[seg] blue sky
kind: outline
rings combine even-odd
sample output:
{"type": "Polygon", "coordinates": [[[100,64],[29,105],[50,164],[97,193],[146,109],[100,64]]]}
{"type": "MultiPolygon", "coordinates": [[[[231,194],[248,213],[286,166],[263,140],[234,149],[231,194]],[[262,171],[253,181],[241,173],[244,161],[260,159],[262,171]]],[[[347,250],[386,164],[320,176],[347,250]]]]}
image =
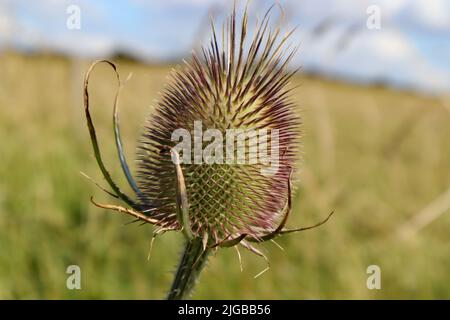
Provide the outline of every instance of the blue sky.
{"type": "MultiPolygon", "coordinates": [[[[294,61],[294,65],[303,65],[306,70],[314,70],[326,75],[364,83],[384,80],[395,86],[410,88],[429,92],[450,93],[450,1],[446,0],[278,0],[286,12],[286,28],[293,26],[299,27],[292,41],[302,45],[294,61]],[[370,5],[377,5],[381,14],[381,29],[371,31],[366,27],[367,9],[370,5]],[[329,26],[320,33],[320,27],[329,26]]],[[[229,11],[232,1],[226,0],[44,0],[37,1],[21,0],[0,0],[0,48],[7,46],[28,50],[53,50],[71,55],[92,58],[106,57],[119,50],[128,52],[145,61],[181,60],[200,42],[207,43],[210,27],[204,22],[211,11],[219,23],[229,11]],[[69,30],[66,26],[68,15],[66,11],[69,5],[78,5],[81,13],[81,29],[69,30]]],[[[252,0],[250,6],[251,17],[261,16],[274,0],[252,0]]],[[[245,4],[245,0],[239,0],[241,7],[245,4]]]]}

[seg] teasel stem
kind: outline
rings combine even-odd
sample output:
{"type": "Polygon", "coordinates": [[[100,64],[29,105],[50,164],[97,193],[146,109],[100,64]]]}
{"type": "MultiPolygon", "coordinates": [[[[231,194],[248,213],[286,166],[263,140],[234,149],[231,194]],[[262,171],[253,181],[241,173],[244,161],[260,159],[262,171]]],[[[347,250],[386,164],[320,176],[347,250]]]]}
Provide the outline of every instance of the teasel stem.
{"type": "Polygon", "coordinates": [[[190,240],[186,240],[185,248],[180,260],[171,289],[167,297],[168,300],[181,300],[189,297],[197,281],[202,270],[207,262],[211,249],[204,246],[202,239],[203,238],[197,237],[190,240]]]}

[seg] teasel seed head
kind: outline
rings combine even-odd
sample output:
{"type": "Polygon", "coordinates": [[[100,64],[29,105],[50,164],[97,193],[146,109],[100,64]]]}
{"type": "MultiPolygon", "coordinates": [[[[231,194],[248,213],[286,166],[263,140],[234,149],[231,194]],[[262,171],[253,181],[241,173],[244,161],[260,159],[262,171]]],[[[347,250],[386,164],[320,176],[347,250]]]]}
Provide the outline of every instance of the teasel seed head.
{"type": "MultiPolygon", "coordinates": [[[[219,243],[245,234],[256,239],[276,229],[283,218],[283,208],[288,204],[290,177],[298,156],[300,118],[290,97],[290,80],[296,71],[290,71],[287,66],[297,50],[285,46],[292,31],[281,37],[280,27],[271,30],[269,26],[269,10],[257,27],[251,40],[247,35],[248,17],[246,10],[238,27],[235,9],[222,28],[222,34],[220,38],[212,22],[212,38],[209,46],[202,49],[201,55],[193,54],[181,69],[172,71],[171,78],[153,112],[147,120],[138,148],[138,166],[137,183],[139,188],[138,201],[139,210],[166,229],[182,229],[183,225],[177,212],[177,177],[170,152],[179,141],[172,141],[172,133],[178,129],[186,129],[195,140],[195,123],[201,122],[203,133],[208,129],[218,129],[223,135],[223,163],[181,163],[188,202],[188,223],[194,237],[206,239],[208,243],[219,243]],[[278,151],[277,171],[270,175],[261,173],[270,165],[261,162],[249,163],[251,139],[246,137],[246,164],[226,163],[225,137],[228,129],[243,130],[267,130],[268,157],[278,151]],[[277,151],[272,147],[271,132],[278,132],[277,151]]],[[[234,160],[237,156],[236,144],[234,144],[234,160]]],[[[257,139],[257,150],[263,147],[257,139]]],[[[202,149],[209,143],[203,142],[202,149]]]]}
{"type": "Polygon", "coordinates": [[[191,293],[212,249],[219,247],[231,247],[240,244],[267,261],[268,267],[254,277],[259,276],[269,269],[269,259],[251,243],[272,240],[279,235],[312,229],[326,223],[333,213],[314,226],[290,229],[285,228],[292,206],[292,175],[298,155],[300,119],[290,98],[289,81],[296,72],[286,69],[296,50],[284,47],[292,31],[281,37],[279,28],[269,30],[269,9],[258,26],[251,41],[247,44],[247,31],[248,17],[246,8],[239,29],[236,23],[236,6],[222,29],[222,40],[219,41],[212,23],[212,39],[209,47],[202,49],[202,56],[193,55],[183,68],[172,73],[172,78],[155,110],[148,119],[139,143],[137,183],[133,178],[124,155],[119,126],[118,108],[119,94],[123,85],[115,64],[106,60],[95,61],[88,70],[84,82],[84,103],[86,119],[96,161],[111,191],[105,189],[95,182],[106,193],[125,202],[128,207],[112,204],[101,204],[91,200],[98,207],[121,212],[134,217],[138,221],[159,226],[153,233],[152,243],[157,235],[167,231],[182,230],[186,238],[185,246],[167,299],[183,299],[191,293]],[[100,63],[107,63],[114,69],[119,85],[115,98],[113,113],[113,122],[116,146],[123,172],[130,186],[137,196],[137,201],[122,192],[112,178],[103,161],[89,107],[88,81],[93,68],[100,63]],[[182,158],[178,150],[179,144],[172,134],[181,131],[189,136],[188,148],[182,147],[182,158]],[[194,163],[180,160],[192,160],[191,144],[194,144],[194,163]],[[213,152],[205,153],[214,149],[213,161],[208,161],[213,152]],[[209,138],[214,138],[214,143],[210,144],[209,138]],[[230,130],[233,137],[228,141],[230,130]],[[214,134],[206,136],[214,130],[214,134]]]}

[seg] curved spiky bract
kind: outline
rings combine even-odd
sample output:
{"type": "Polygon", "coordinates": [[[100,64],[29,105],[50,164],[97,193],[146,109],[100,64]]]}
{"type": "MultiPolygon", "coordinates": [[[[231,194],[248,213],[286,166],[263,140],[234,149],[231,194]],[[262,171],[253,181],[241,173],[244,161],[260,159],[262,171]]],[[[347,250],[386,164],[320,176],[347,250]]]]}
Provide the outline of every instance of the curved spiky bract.
{"type": "MultiPolygon", "coordinates": [[[[223,135],[223,163],[181,164],[189,203],[188,212],[190,225],[194,235],[215,243],[244,234],[255,238],[277,228],[282,210],[288,198],[286,185],[297,154],[297,143],[299,119],[289,98],[288,83],[295,71],[288,72],[286,68],[296,50],[284,49],[285,43],[291,33],[281,38],[279,29],[269,30],[269,17],[268,12],[258,26],[251,41],[247,41],[248,14],[244,13],[241,25],[237,27],[235,10],[222,29],[221,40],[214,29],[210,46],[203,49],[201,58],[194,54],[182,69],[172,73],[172,79],[155,110],[148,120],[141,141],[138,154],[138,184],[141,192],[138,196],[141,210],[164,227],[181,228],[177,218],[176,189],[177,182],[170,153],[163,151],[175,146],[179,141],[171,141],[172,133],[178,129],[186,129],[192,134],[194,147],[195,121],[201,121],[203,134],[207,129],[218,129],[223,135]],[[225,137],[227,129],[248,130],[268,129],[268,133],[277,131],[279,139],[276,151],[268,137],[269,156],[278,152],[278,167],[274,175],[262,174],[262,169],[274,164],[257,162],[249,164],[252,140],[247,136],[246,161],[242,164],[237,163],[236,146],[232,163],[226,163],[225,137]]],[[[202,144],[202,149],[211,142],[207,141],[202,144]]]]}

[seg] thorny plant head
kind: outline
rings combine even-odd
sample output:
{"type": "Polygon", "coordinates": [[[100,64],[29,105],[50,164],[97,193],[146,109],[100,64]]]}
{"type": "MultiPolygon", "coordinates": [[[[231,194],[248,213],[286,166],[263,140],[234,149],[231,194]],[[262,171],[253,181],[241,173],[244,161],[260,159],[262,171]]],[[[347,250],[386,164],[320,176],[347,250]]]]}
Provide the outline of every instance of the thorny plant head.
{"type": "MultiPolygon", "coordinates": [[[[104,208],[125,212],[144,222],[158,226],[154,235],[167,231],[182,231],[188,239],[200,238],[204,248],[228,247],[240,244],[262,256],[264,255],[249,242],[264,242],[282,234],[313,228],[284,229],[291,207],[291,179],[298,155],[299,131],[300,120],[290,96],[289,82],[296,71],[288,71],[288,64],[298,48],[291,49],[285,45],[294,30],[281,37],[280,26],[273,30],[269,28],[270,8],[259,23],[250,42],[247,35],[248,17],[246,8],[239,26],[234,8],[232,15],[224,24],[220,36],[212,23],[212,37],[209,47],[203,48],[200,56],[194,53],[181,69],[173,71],[171,79],[154,111],[147,120],[143,134],[139,141],[137,180],[133,179],[124,157],[118,122],[118,91],[114,107],[115,140],[124,173],[136,195],[136,201],[125,195],[113,181],[102,161],[94,127],[90,116],[87,86],[92,65],[85,78],[85,111],[96,157],[102,173],[113,190],[110,194],[123,200],[130,208],[95,203],[104,208]],[[182,129],[192,134],[194,143],[202,149],[206,146],[200,139],[204,134],[204,129],[214,129],[225,136],[227,131],[234,129],[241,134],[250,150],[244,154],[251,157],[252,143],[259,147],[270,145],[269,153],[278,155],[277,170],[271,174],[262,174],[262,170],[268,163],[239,163],[226,161],[183,163],[177,147],[178,141],[173,139],[173,132],[182,129]],[[278,133],[270,136],[267,142],[244,135],[249,130],[260,130],[278,133]],[[200,122],[202,126],[200,133],[196,131],[195,124],[200,122]],[[277,144],[272,144],[270,140],[277,138],[277,144]]],[[[231,152],[235,155],[234,141],[219,145],[219,153],[231,152]]],[[[119,92],[122,84],[116,71],[119,82],[119,92]]],[[[108,62],[116,70],[114,63],[108,62]]]]}

